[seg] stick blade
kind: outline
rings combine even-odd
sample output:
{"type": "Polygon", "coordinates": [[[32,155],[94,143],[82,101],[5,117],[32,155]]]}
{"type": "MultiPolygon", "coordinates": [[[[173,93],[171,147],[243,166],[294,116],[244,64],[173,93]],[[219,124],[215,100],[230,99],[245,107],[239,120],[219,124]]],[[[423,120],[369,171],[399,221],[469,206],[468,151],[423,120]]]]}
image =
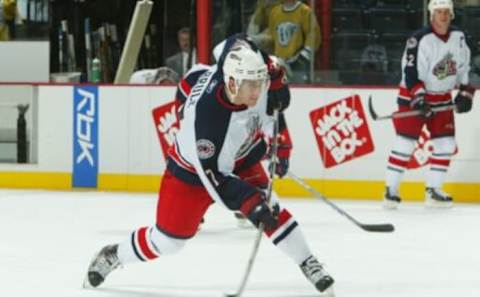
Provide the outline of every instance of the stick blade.
{"type": "Polygon", "coordinates": [[[371,116],[373,120],[377,120],[378,118],[378,116],[374,109],[373,108],[372,97],[371,95],[369,96],[368,105],[370,116],[371,116]]]}
{"type": "Polygon", "coordinates": [[[360,227],[366,231],[373,232],[392,232],[395,230],[394,225],[390,224],[361,224],[360,227]]]}

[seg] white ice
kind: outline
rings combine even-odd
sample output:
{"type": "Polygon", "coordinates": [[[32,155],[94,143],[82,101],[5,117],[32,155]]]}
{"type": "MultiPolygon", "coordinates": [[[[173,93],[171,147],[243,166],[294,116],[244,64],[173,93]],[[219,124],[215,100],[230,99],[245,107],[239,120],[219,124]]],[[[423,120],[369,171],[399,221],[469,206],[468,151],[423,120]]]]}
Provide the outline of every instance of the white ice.
{"type": "MultiPolygon", "coordinates": [[[[155,262],[134,264],[113,272],[99,289],[83,289],[82,284],[90,258],[103,246],[125,240],[134,228],[153,223],[156,204],[156,194],[135,194],[91,192],[67,192],[0,190],[0,297],[105,297],[109,296],[128,297],[214,297],[237,288],[249,256],[255,233],[253,229],[238,229],[233,215],[221,207],[213,205],[207,214],[206,221],[198,235],[178,254],[159,258],[155,262]]],[[[397,227],[393,234],[368,233],[358,228],[321,201],[282,199],[282,203],[296,216],[314,252],[336,279],[335,290],[337,297],[480,297],[480,205],[457,204],[453,209],[436,210],[426,209],[419,203],[406,203],[397,211],[384,211],[378,202],[358,202],[333,200],[358,220],[367,223],[391,222],[397,227]]],[[[264,239],[244,296],[271,297],[311,297],[319,295],[292,261],[264,239]]]]}

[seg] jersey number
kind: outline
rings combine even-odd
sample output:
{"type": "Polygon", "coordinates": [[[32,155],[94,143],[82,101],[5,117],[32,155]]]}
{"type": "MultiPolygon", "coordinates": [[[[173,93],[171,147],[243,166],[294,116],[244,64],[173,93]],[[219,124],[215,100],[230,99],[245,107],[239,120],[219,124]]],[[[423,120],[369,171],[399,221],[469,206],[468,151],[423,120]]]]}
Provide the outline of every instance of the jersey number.
{"type": "Polygon", "coordinates": [[[211,169],[207,169],[205,172],[206,174],[216,187],[220,186],[219,185],[219,183],[216,178],[215,175],[211,169]]]}
{"type": "Polygon", "coordinates": [[[413,54],[409,54],[407,57],[407,66],[409,67],[413,67],[414,65],[415,56],[413,54]]]}

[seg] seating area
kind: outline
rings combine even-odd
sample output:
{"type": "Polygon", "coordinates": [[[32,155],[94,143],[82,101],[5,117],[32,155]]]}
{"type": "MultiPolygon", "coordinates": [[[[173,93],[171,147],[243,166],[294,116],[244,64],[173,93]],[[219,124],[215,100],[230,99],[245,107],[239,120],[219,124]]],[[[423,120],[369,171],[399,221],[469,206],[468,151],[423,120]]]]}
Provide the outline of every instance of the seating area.
{"type": "MultiPolygon", "coordinates": [[[[415,0],[336,0],[332,9],[332,32],[331,36],[332,56],[331,68],[338,70],[340,79],[345,84],[381,84],[386,83],[397,84],[401,77],[401,59],[408,36],[423,26],[424,20],[427,16],[423,8],[423,1],[415,0]],[[381,64],[385,63],[388,67],[365,67],[365,59],[373,52],[380,56],[377,63],[381,64]],[[368,77],[375,77],[374,81],[368,81],[368,77]],[[386,61],[381,60],[386,56],[386,61]]],[[[455,18],[452,24],[463,29],[467,35],[467,41],[472,51],[472,56],[480,53],[480,7],[455,8],[455,18]]]]}

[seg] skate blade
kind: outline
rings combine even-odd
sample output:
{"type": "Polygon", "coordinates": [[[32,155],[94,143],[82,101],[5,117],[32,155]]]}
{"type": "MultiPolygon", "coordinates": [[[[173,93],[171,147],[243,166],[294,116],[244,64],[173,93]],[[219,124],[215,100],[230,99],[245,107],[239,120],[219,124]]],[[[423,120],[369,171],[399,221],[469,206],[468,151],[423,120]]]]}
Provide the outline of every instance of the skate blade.
{"type": "Polygon", "coordinates": [[[384,199],[383,201],[383,205],[382,205],[384,209],[393,210],[397,209],[400,203],[396,201],[393,201],[384,199]]]}
{"type": "Polygon", "coordinates": [[[84,280],[82,286],[85,289],[92,289],[94,288],[90,283],[88,279],[88,273],[84,280]]]}
{"type": "Polygon", "coordinates": [[[453,202],[441,202],[431,199],[426,199],[425,202],[425,207],[435,209],[445,209],[452,208],[453,206],[453,202]]]}
{"type": "Polygon", "coordinates": [[[320,296],[323,297],[335,297],[335,295],[334,291],[333,286],[331,286],[324,291],[320,293],[320,296]]]}

